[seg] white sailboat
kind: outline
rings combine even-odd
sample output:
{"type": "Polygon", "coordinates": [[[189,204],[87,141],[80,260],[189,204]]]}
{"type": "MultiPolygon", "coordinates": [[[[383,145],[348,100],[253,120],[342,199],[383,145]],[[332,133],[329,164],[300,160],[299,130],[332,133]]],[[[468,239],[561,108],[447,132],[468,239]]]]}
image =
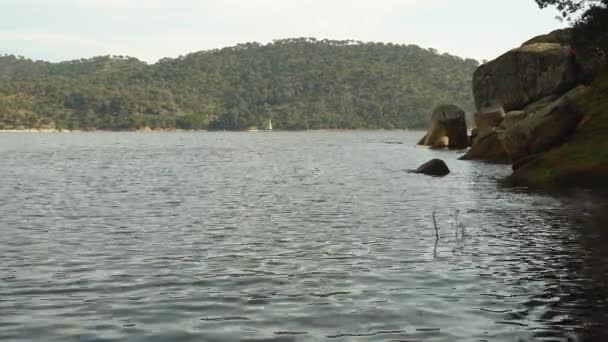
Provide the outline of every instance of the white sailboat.
{"type": "Polygon", "coordinates": [[[269,119],[267,125],[266,129],[267,131],[271,131],[273,130],[272,126],[271,119],[269,119]]]}

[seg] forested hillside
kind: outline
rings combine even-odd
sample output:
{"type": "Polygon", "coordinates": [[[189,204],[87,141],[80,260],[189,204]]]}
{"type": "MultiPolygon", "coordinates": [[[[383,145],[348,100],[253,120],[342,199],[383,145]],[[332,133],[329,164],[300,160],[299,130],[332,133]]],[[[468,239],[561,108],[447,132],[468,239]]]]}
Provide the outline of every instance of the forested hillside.
{"type": "Polygon", "coordinates": [[[57,63],[34,61],[10,55],[0,56],[0,129],[36,128],[125,130],[143,128],[219,129],[240,130],[253,126],[263,126],[270,118],[277,129],[363,128],[405,128],[425,125],[429,111],[437,104],[451,102],[467,110],[472,110],[471,77],[478,64],[475,60],[461,58],[414,46],[346,41],[334,41],[301,38],[281,40],[265,45],[250,43],[217,50],[197,52],[175,59],[164,59],[152,65],[126,56],[108,56],[57,63]]]}

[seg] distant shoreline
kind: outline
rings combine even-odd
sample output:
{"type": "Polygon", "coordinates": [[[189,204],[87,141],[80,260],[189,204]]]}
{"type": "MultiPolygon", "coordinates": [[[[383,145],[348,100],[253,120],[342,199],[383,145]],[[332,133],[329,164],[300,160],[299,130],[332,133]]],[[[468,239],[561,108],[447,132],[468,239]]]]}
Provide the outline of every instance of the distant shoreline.
{"type": "Polygon", "coordinates": [[[0,129],[0,133],[61,133],[78,132],[76,131],[64,130],[50,129],[0,129]]]}
{"type": "Polygon", "coordinates": [[[3,133],[91,133],[100,132],[104,133],[113,132],[136,133],[159,133],[182,132],[225,132],[248,133],[260,133],[283,132],[340,132],[342,131],[347,132],[351,131],[354,132],[361,131],[359,132],[370,131],[423,131],[423,129],[420,128],[416,129],[321,129],[299,130],[275,130],[271,131],[261,130],[257,131],[239,130],[195,130],[173,129],[150,129],[128,130],[68,130],[46,129],[0,129],[0,134],[3,133]]]}

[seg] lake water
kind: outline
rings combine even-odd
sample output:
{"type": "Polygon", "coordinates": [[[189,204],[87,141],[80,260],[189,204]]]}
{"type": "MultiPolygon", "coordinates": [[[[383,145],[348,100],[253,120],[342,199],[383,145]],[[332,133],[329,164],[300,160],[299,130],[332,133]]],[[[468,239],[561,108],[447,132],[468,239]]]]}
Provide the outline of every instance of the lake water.
{"type": "Polygon", "coordinates": [[[608,235],[605,202],[588,190],[557,196],[502,187],[497,181],[510,173],[508,166],[458,161],[459,152],[432,151],[414,147],[422,132],[392,132],[124,133],[0,134],[0,339],[27,341],[520,341],[608,340],[608,235]],[[446,160],[453,173],[442,179],[404,172],[436,157],[446,160]],[[436,242],[433,211],[441,236],[436,242]]]}

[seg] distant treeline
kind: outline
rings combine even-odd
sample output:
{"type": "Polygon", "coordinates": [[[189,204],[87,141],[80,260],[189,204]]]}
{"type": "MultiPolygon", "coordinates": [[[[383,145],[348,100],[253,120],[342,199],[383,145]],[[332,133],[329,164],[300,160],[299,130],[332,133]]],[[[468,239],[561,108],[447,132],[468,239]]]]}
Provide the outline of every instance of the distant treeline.
{"type": "Polygon", "coordinates": [[[450,102],[472,111],[471,76],[479,62],[461,58],[416,46],[298,38],[281,40],[265,45],[250,43],[217,50],[198,52],[174,59],[167,58],[150,65],[135,58],[123,56],[108,56],[57,63],[31,60],[11,55],[0,56],[0,128],[9,129],[32,128],[127,130],[143,128],[217,129],[240,130],[254,126],[263,127],[270,118],[274,127],[280,129],[331,129],[382,128],[386,129],[420,127],[426,124],[428,114],[435,105],[450,102]]]}

